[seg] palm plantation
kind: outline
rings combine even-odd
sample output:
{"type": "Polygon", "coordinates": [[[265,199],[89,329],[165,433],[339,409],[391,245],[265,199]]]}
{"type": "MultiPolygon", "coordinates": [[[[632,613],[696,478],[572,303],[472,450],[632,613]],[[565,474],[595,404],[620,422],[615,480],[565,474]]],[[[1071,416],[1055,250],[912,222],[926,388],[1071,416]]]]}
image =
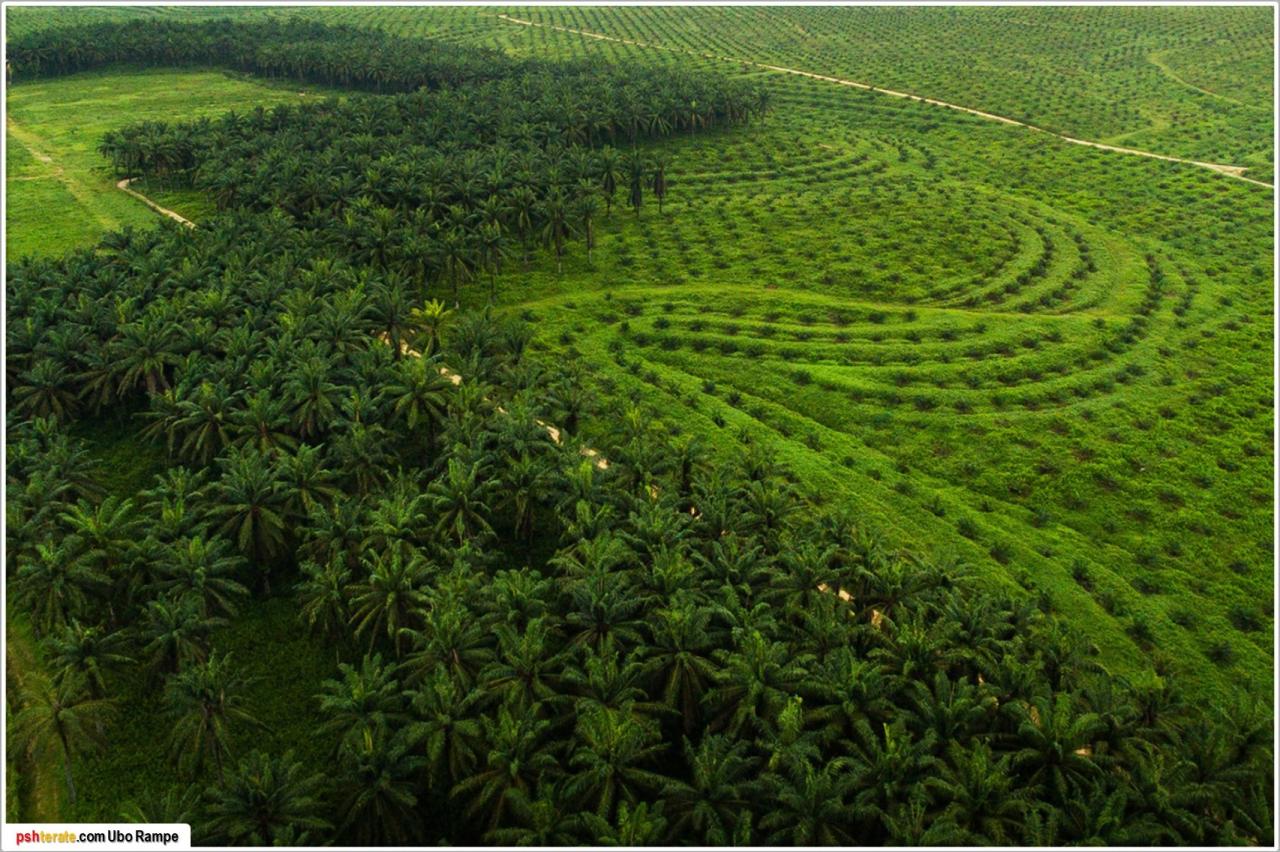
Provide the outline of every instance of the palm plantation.
{"type": "MultiPolygon", "coordinates": [[[[98,24],[34,34],[9,45],[16,80],[73,73],[113,63],[208,65],[349,89],[350,94],[190,121],[129,123],[100,142],[111,169],[207,194],[218,210],[192,231],[165,224],[112,234],[95,249],[10,263],[7,511],[10,614],[21,613],[35,649],[11,695],[11,744],[30,767],[57,765],[72,816],[187,820],[198,843],[241,845],[554,845],[1271,844],[1273,766],[1267,710],[1189,702],[1175,676],[1152,683],[1114,675],[1030,582],[981,583],[963,562],[899,552],[751,433],[708,439],[637,392],[624,404],[599,394],[586,373],[496,298],[516,266],[558,276],[578,252],[591,268],[604,229],[678,216],[679,163],[664,151],[671,137],[747,132],[769,103],[763,84],[678,67],[538,60],[356,28],[251,20],[98,24]],[[77,781],[116,733],[130,734],[134,708],[159,740],[148,793],[115,802],[99,778],[77,805],[77,781]],[[114,493],[85,436],[113,417],[153,464],[146,486],[114,493]]],[[[619,368],[647,383],[646,365],[618,347],[619,368]]]]}

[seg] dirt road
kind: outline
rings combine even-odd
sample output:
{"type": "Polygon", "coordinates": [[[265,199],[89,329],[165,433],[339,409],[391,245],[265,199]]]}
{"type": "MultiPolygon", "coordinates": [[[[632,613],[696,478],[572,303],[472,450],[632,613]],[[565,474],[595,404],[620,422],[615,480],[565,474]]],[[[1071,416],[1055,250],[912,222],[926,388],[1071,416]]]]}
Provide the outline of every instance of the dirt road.
{"type": "Polygon", "coordinates": [[[194,228],[196,224],[175,212],[161,206],[146,196],[130,188],[130,183],[137,178],[127,178],[116,183],[117,188],[142,202],[155,211],[184,225],[189,228],[194,228]]]}
{"type": "Polygon", "coordinates": [[[1066,142],[1108,151],[1197,166],[1273,190],[1273,185],[1245,176],[1246,167],[1193,160],[1067,136],[1011,118],[932,98],[878,87],[871,84],[735,57],[730,57],[609,36],[605,34],[534,22],[500,14],[498,18],[512,24],[531,27],[540,27],[579,35],[584,37],[621,43],[635,46],[676,52],[748,65],[775,72],[784,73],[875,92],[893,97],[908,99],[962,112],[987,119],[1049,135],[1066,142]]]}

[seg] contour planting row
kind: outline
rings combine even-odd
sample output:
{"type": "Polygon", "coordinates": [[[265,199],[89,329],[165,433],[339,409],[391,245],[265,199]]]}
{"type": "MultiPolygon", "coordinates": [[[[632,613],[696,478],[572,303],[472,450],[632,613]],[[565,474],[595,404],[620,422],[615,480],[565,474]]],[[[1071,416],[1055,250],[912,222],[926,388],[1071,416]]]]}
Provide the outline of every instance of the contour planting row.
{"type": "MultiPolygon", "coordinates": [[[[815,451],[831,450],[825,440],[812,434],[806,435],[766,414],[770,409],[765,400],[784,410],[804,409],[817,422],[839,431],[854,423],[859,424],[858,435],[865,435],[868,424],[883,435],[890,422],[877,422],[878,415],[863,416],[858,408],[843,402],[835,405],[823,400],[824,389],[820,381],[797,380],[789,376],[777,382],[779,370],[764,368],[735,359],[724,359],[724,367],[718,367],[714,358],[682,359],[671,360],[663,351],[649,349],[646,357],[637,359],[640,350],[627,350],[630,354],[616,353],[623,371],[642,380],[662,383],[661,375],[673,371],[701,384],[703,394],[768,421],[784,440],[802,444],[815,451]],[[812,395],[818,396],[811,404],[800,405],[799,400],[812,395]]],[[[1005,483],[974,481],[970,487],[977,490],[972,500],[1000,501],[1010,499],[1018,501],[1028,499],[1031,492],[1011,495],[1005,483]]],[[[1090,492],[1071,495],[1067,500],[1079,508],[1116,487],[1103,478],[1092,482],[1090,492]]],[[[919,487],[914,473],[893,486],[900,497],[914,495],[919,487]]],[[[1037,528],[1058,520],[1042,510],[1035,511],[1019,508],[1037,528]]],[[[914,430],[929,429],[932,417],[913,412],[908,417],[914,430]]],[[[943,475],[942,482],[972,481],[975,471],[971,468],[968,476],[952,471],[943,475]]],[[[1060,470],[1062,465],[1046,461],[1041,464],[1041,476],[1060,470]]],[[[1051,425],[1050,432],[1066,434],[1072,431],[1062,423],[1051,425]]],[[[1112,592],[1106,599],[1113,608],[1125,609],[1112,592]]],[[[891,442],[878,448],[894,457],[895,451],[891,442]]],[[[1098,574],[1096,567],[1084,571],[1091,576],[1098,574]]],[[[567,345],[576,345],[579,341],[571,337],[567,345]]],[[[911,458],[911,454],[901,453],[898,458],[911,458]]],[[[1095,470],[1104,470],[1108,466],[1100,465],[1095,470]]],[[[997,547],[996,554],[1005,553],[997,547]]]]}
{"type": "MultiPolygon", "coordinates": [[[[1063,588],[1058,580],[1087,593],[1098,614],[1088,617],[1109,619],[1149,653],[1153,651],[1152,637],[1158,635],[1168,648],[1198,649],[1224,667],[1239,658],[1220,630],[1254,629],[1266,617],[1247,614],[1245,604],[1233,603],[1231,620],[1209,616],[1188,621],[1185,607],[1175,607],[1176,598],[1149,597],[1160,584],[1149,577],[1132,585],[1115,570],[1124,568],[1113,555],[1095,563],[1089,541],[1056,524],[1042,509],[1034,512],[995,497],[957,497],[951,479],[933,479],[905,462],[906,455],[894,460],[892,443],[877,447],[799,416],[788,400],[779,405],[749,391],[733,392],[723,401],[716,397],[714,385],[667,364],[619,354],[614,357],[619,368],[602,383],[632,399],[650,398],[665,411],[684,411],[680,419],[692,428],[705,424],[723,431],[732,426],[761,428],[791,453],[807,454],[824,474],[845,477],[841,485],[888,513],[887,526],[904,523],[904,504],[916,506],[918,515],[958,532],[994,561],[1053,571],[1054,581],[1043,575],[1034,582],[1022,568],[1014,573],[1025,588],[1038,589],[1043,599],[1069,608],[1078,605],[1078,596],[1063,588]],[[1028,553],[1019,542],[1042,541],[1038,551],[1028,553]],[[1179,631],[1177,640],[1167,634],[1169,630],[1179,631]],[[1026,531],[1014,533],[1011,524],[1026,531]]],[[[1097,641],[1107,643],[1107,634],[1099,631],[1097,641]]],[[[1220,601],[1206,611],[1221,611],[1220,601]]]]}
{"type": "Polygon", "coordinates": [[[1013,9],[928,10],[732,8],[670,11],[666,15],[626,8],[534,9],[515,12],[522,19],[603,34],[670,50],[762,61],[856,80],[972,106],[1083,138],[1142,145],[1211,161],[1247,163],[1268,177],[1271,132],[1268,90],[1249,85],[1246,69],[1263,67],[1270,53],[1269,24],[1262,10],[1240,10],[1211,18],[1182,10],[1128,10],[1120,13],[1145,34],[1136,44],[1130,26],[1117,26],[1116,10],[1054,10],[1050,14],[1013,9]],[[1236,61],[1196,82],[1197,58],[1216,58],[1228,18],[1235,20],[1236,61]],[[1206,34],[1212,32],[1213,51],[1205,51],[1206,34]],[[1175,68],[1161,58],[1171,49],[1175,68]],[[1000,67],[1016,57],[1016,67],[1000,67]],[[1022,46],[1010,55],[1009,44],[1022,46]]]}
{"type": "Polygon", "coordinates": [[[711,236],[717,219],[723,220],[730,238],[741,236],[733,219],[770,230],[814,227],[814,233],[799,246],[749,245],[745,252],[799,252],[808,266],[823,269],[822,280],[810,284],[843,287],[853,294],[903,301],[1023,311],[1071,311],[1132,301],[1130,283],[1141,279],[1139,254],[1098,229],[1066,221],[1031,203],[1015,204],[980,193],[899,173],[884,156],[891,150],[882,140],[858,139],[823,143],[798,135],[789,142],[795,151],[773,156],[740,141],[732,153],[710,158],[704,150],[690,146],[679,149],[680,174],[671,184],[691,209],[712,213],[693,224],[716,254],[735,250],[711,236]],[[800,156],[800,164],[783,166],[783,157],[800,156]]]}

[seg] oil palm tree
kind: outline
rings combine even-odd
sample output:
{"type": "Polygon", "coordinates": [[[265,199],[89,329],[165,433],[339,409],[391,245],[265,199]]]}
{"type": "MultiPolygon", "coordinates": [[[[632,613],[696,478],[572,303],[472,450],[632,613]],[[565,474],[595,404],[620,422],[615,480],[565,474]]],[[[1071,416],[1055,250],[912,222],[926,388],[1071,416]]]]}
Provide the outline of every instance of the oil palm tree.
{"type": "MultiPolygon", "coordinates": [[[[192,392],[175,398],[174,418],[169,428],[171,446],[179,435],[181,439],[177,444],[177,453],[183,459],[206,466],[233,442],[232,414],[238,401],[238,394],[231,394],[223,387],[208,381],[199,383],[192,392]]],[[[164,421],[156,420],[156,427],[164,421]]]]}
{"type": "Polygon", "coordinates": [[[327,718],[322,730],[339,733],[336,749],[358,747],[365,731],[372,728],[394,728],[406,718],[402,693],[391,666],[383,664],[381,655],[370,656],[366,654],[359,667],[344,663],[339,665],[340,679],[327,679],[321,683],[321,693],[317,695],[321,711],[327,718]]]}
{"type": "Polygon", "coordinates": [[[988,726],[982,723],[996,712],[995,699],[968,679],[951,679],[943,672],[937,672],[928,687],[920,681],[913,681],[914,693],[911,699],[913,707],[913,727],[921,731],[932,731],[940,742],[954,742],[964,746],[978,730],[988,726]]]}
{"type": "Polygon", "coordinates": [[[489,301],[492,304],[496,297],[496,280],[504,262],[509,254],[508,244],[503,229],[498,222],[487,222],[481,226],[478,237],[478,244],[481,262],[484,269],[488,271],[490,280],[489,301]]]}
{"type": "Polygon", "coordinates": [[[1018,785],[1016,775],[1012,770],[1012,756],[1007,754],[996,757],[986,743],[977,743],[967,748],[958,742],[953,742],[948,746],[947,758],[936,775],[926,780],[925,785],[943,805],[942,816],[963,832],[967,842],[985,845],[999,845],[1015,841],[1014,832],[1024,821],[1031,796],[1030,790],[1018,785]]]}
{"type": "Polygon", "coordinates": [[[58,515],[94,567],[106,577],[114,577],[122,571],[123,565],[137,539],[142,523],[134,510],[132,500],[123,500],[114,495],[108,495],[96,504],[82,498],[58,515]]]}
{"type": "Polygon", "coordinates": [[[270,590],[269,574],[272,563],[285,551],[287,536],[287,510],[289,494],[274,465],[256,449],[233,450],[225,459],[223,476],[210,488],[213,501],[211,517],[220,532],[229,537],[260,573],[266,592],[270,590]]]}
{"type": "Polygon", "coordinates": [[[607,209],[607,214],[611,214],[611,207],[620,181],[623,177],[622,161],[620,156],[616,150],[609,146],[605,146],[599,152],[596,159],[597,175],[607,209]]]}
{"type": "Polygon", "coordinates": [[[414,626],[429,601],[426,589],[432,572],[429,563],[417,551],[406,555],[397,548],[362,559],[362,565],[367,574],[366,579],[350,587],[348,591],[354,635],[359,639],[368,633],[370,653],[380,639],[389,640],[396,659],[401,659],[406,628],[414,626]]]}
{"type": "Polygon", "coordinates": [[[460,284],[469,279],[474,269],[475,263],[474,251],[467,234],[460,228],[454,227],[443,232],[438,245],[440,266],[451,283],[455,304],[458,302],[460,284]]]}
{"type": "Polygon", "coordinates": [[[110,587],[110,579],[99,571],[90,555],[74,552],[74,543],[64,539],[60,543],[45,542],[37,543],[30,554],[19,555],[14,586],[15,602],[29,612],[34,626],[42,635],[53,632],[71,619],[87,612],[92,598],[110,587]]]}
{"type": "Polygon", "coordinates": [[[103,698],[107,695],[106,676],[136,662],[125,651],[129,640],[122,631],[110,631],[98,625],[86,625],[73,618],[66,626],[48,638],[49,661],[57,671],[70,671],[83,678],[92,698],[103,698]]]}
{"type": "Polygon", "coordinates": [[[342,793],[338,809],[343,818],[338,830],[343,836],[362,846],[381,845],[409,845],[422,835],[418,807],[418,786],[414,781],[425,764],[425,759],[414,753],[401,733],[393,734],[382,728],[364,728],[358,742],[343,750],[344,773],[340,786],[342,793]]]}
{"type": "Polygon", "coordinates": [[[318,775],[307,775],[303,763],[295,758],[292,750],[274,757],[255,749],[241,758],[225,779],[208,792],[208,820],[203,826],[212,842],[251,845],[274,845],[295,838],[298,831],[325,832],[332,826],[324,817],[323,778],[318,775]]]}
{"type": "Polygon", "coordinates": [[[533,540],[535,508],[550,483],[551,473],[546,463],[524,451],[515,459],[507,463],[503,470],[503,484],[501,489],[512,515],[512,531],[516,537],[527,542],[533,540]]]}
{"type": "Polygon", "coordinates": [[[142,653],[148,657],[154,672],[176,672],[189,662],[198,662],[204,659],[210,634],[217,627],[224,623],[221,619],[201,617],[196,602],[190,599],[177,600],[169,598],[159,598],[148,602],[143,612],[140,627],[140,638],[143,643],[142,653]]]}
{"type": "Polygon", "coordinates": [[[161,594],[194,601],[196,611],[201,618],[220,617],[234,617],[240,602],[248,596],[248,590],[234,578],[244,571],[244,560],[233,553],[225,540],[216,537],[207,539],[198,535],[182,539],[163,549],[160,561],[160,578],[154,586],[161,594]]]}
{"type": "Polygon", "coordinates": [[[342,423],[331,441],[331,458],[334,469],[345,473],[349,489],[359,496],[364,496],[385,480],[392,465],[393,456],[390,450],[392,435],[388,429],[377,423],[365,423],[356,418],[365,416],[355,410],[369,401],[367,397],[362,399],[354,396],[347,402],[351,418],[342,423]]]}
{"type": "Polygon", "coordinates": [[[229,653],[220,657],[215,654],[203,662],[188,666],[168,679],[165,685],[165,703],[174,721],[170,737],[171,758],[185,771],[197,772],[208,758],[212,760],[220,784],[224,779],[224,764],[232,751],[233,730],[240,727],[260,727],[261,723],[248,711],[245,692],[253,680],[236,671],[229,653]]]}
{"type": "Polygon", "coordinates": [[[445,330],[449,324],[452,312],[441,300],[429,300],[420,307],[413,308],[410,313],[409,324],[411,331],[410,343],[425,357],[433,355],[440,350],[445,330]]]}
{"type": "Polygon", "coordinates": [[[311,632],[332,641],[345,635],[345,629],[350,619],[346,590],[351,580],[351,572],[344,562],[338,559],[333,559],[321,565],[311,561],[304,562],[300,568],[301,577],[298,586],[299,617],[311,632]]]}
{"type": "Polygon", "coordinates": [[[36,360],[30,369],[20,374],[12,388],[15,411],[34,417],[49,417],[61,422],[72,421],[79,409],[78,393],[74,375],[62,364],[47,356],[36,360]]]}
{"type": "Polygon", "coordinates": [[[328,459],[322,447],[301,444],[292,452],[282,453],[278,459],[278,471],[288,497],[285,511],[288,516],[296,518],[310,515],[337,498],[340,492],[336,484],[337,474],[328,464],[328,459]]]}
{"type": "Polygon", "coordinates": [[[312,439],[327,433],[337,415],[341,390],[337,380],[342,380],[329,356],[317,355],[301,358],[293,364],[284,381],[283,391],[290,417],[291,427],[304,439],[312,439]]]}
{"type": "Polygon", "coordinates": [[[490,619],[480,616],[455,594],[439,588],[430,592],[430,605],[423,611],[423,629],[405,628],[412,641],[412,650],[407,654],[402,668],[411,683],[434,676],[435,669],[442,668],[461,687],[468,690],[476,684],[478,674],[493,660],[494,636],[490,619]]]}
{"type": "Polygon", "coordinates": [[[601,204],[600,191],[595,184],[584,180],[577,188],[577,195],[574,207],[574,212],[580,225],[580,232],[583,236],[588,265],[592,265],[592,254],[596,244],[596,236],[595,225],[601,204]]]}
{"type": "Polygon", "coordinates": [[[852,794],[856,779],[844,758],[837,758],[818,768],[806,763],[796,766],[784,775],[766,775],[762,780],[764,799],[771,803],[769,812],[760,818],[759,826],[769,844],[804,846],[835,845],[852,845],[856,843],[854,812],[852,794]]]}
{"type": "Polygon", "coordinates": [[[428,499],[437,517],[437,529],[441,534],[451,536],[459,544],[478,538],[483,540],[494,534],[487,518],[491,511],[488,501],[493,485],[482,473],[482,465],[478,461],[466,464],[456,455],[450,455],[443,475],[432,481],[427,490],[428,499]]]}
{"type": "Polygon", "coordinates": [[[485,836],[486,842],[504,846],[573,846],[579,843],[584,823],[582,815],[575,812],[562,786],[544,780],[532,794],[518,788],[510,791],[507,800],[510,824],[490,831],[485,836]]]}
{"type": "Polygon", "coordinates": [[[555,256],[557,273],[563,273],[562,261],[565,243],[575,231],[572,221],[572,214],[568,200],[558,191],[553,191],[544,199],[541,209],[541,219],[543,223],[541,234],[542,243],[553,251],[555,256]]]}
{"type": "Polygon", "coordinates": [[[672,602],[671,606],[655,610],[650,619],[651,641],[648,646],[649,656],[646,665],[652,679],[652,689],[658,691],[666,705],[680,714],[687,734],[692,732],[702,717],[702,708],[707,690],[716,680],[717,665],[711,659],[716,640],[710,631],[712,610],[697,605],[686,597],[672,602]]]}
{"type": "Polygon", "coordinates": [[[149,395],[169,388],[168,371],[177,361],[177,354],[173,351],[174,331],[172,323],[158,312],[153,311],[145,314],[137,320],[121,325],[119,338],[112,343],[119,375],[119,395],[124,397],[141,385],[149,395]]]}
{"type": "Polygon", "coordinates": [[[646,166],[645,160],[642,155],[632,152],[624,157],[623,168],[627,180],[628,192],[628,203],[639,217],[643,203],[646,166]]]}
{"type": "Polygon", "coordinates": [[[713,846],[727,845],[734,841],[736,825],[750,805],[749,790],[755,760],[748,755],[747,743],[724,735],[712,734],[703,738],[696,749],[686,736],[683,741],[684,762],[689,768],[688,780],[676,778],[668,780],[661,797],[671,812],[671,836],[713,846]]]}
{"type": "MultiPolygon", "coordinates": [[[[663,813],[663,803],[640,802],[633,807],[625,803],[620,804],[616,818],[613,823],[589,812],[580,815],[586,833],[594,843],[604,846],[639,847],[659,845],[667,834],[667,821],[663,813]]],[[[740,836],[734,840],[739,845],[750,845],[749,839],[740,836]]]]}
{"type": "Polygon", "coordinates": [[[297,446],[297,439],[292,435],[290,419],[283,398],[268,390],[259,390],[246,395],[229,415],[229,429],[234,445],[241,448],[254,450],[265,459],[272,458],[297,446]]]}
{"type": "Polygon", "coordinates": [[[371,293],[370,315],[380,332],[391,345],[393,356],[397,360],[402,357],[402,343],[406,338],[412,327],[412,308],[409,300],[407,286],[399,280],[392,279],[377,282],[373,285],[371,293]]]}
{"type": "Polygon", "coordinates": [[[1065,803],[1072,795],[1100,774],[1101,768],[1092,756],[1094,740],[1102,729],[1102,722],[1096,714],[1077,710],[1069,694],[1060,694],[1052,698],[1042,698],[1030,703],[1012,702],[1004,706],[1017,727],[1014,741],[1017,747],[1012,753],[1012,766],[1023,773],[1026,784],[1039,788],[1059,802],[1065,803]]]}
{"type": "Polygon", "coordinates": [[[719,653],[720,670],[716,673],[716,686],[707,693],[706,701],[716,711],[712,726],[736,736],[746,731],[761,731],[765,720],[776,717],[805,679],[809,658],[804,654],[796,654],[783,643],[771,641],[758,630],[738,630],[733,650],[719,653]]]}
{"type": "Polygon", "coordinates": [[[853,648],[847,646],[835,650],[814,670],[809,689],[822,700],[819,714],[833,736],[848,742],[853,740],[864,724],[879,725],[893,718],[898,712],[893,681],[880,667],[866,659],[853,648]]]}
{"type": "Polygon", "coordinates": [[[425,426],[429,445],[434,443],[434,436],[437,426],[443,419],[449,391],[453,385],[441,372],[442,365],[436,357],[418,357],[406,359],[399,364],[389,383],[380,392],[396,417],[402,419],[411,431],[425,426]]]}
{"type": "Polygon", "coordinates": [[[566,653],[558,648],[548,619],[540,617],[530,621],[522,632],[510,624],[496,624],[493,629],[497,642],[496,659],[481,671],[480,680],[486,690],[501,694],[508,705],[530,709],[543,702],[555,702],[560,696],[560,678],[566,653]]]}
{"type": "Polygon", "coordinates": [[[521,710],[513,711],[505,704],[499,708],[496,717],[484,717],[482,741],[489,743],[487,755],[474,771],[455,785],[451,794],[459,803],[468,818],[477,819],[489,832],[501,824],[515,790],[528,795],[535,789],[540,778],[557,766],[556,758],[546,747],[549,723],[521,710]]]}
{"type": "Polygon", "coordinates": [[[362,500],[345,496],[340,493],[328,506],[317,505],[307,517],[301,536],[302,542],[297,552],[298,559],[311,560],[323,566],[336,561],[349,570],[357,568],[367,540],[367,529],[365,521],[366,504],[362,500]]]}
{"type": "Polygon", "coordinates": [[[406,739],[422,750],[427,760],[428,786],[433,792],[446,793],[458,782],[471,774],[482,754],[483,742],[479,708],[486,696],[480,689],[462,687],[442,666],[436,666],[422,679],[418,687],[409,694],[412,721],[405,728],[406,739]]]}
{"type": "Polygon", "coordinates": [[[513,228],[520,239],[524,250],[524,263],[527,268],[530,257],[530,245],[535,235],[541,216],[537,194],[528,186],[516,188],[510,196],[513,228]]]}
{"type": "Polygon", "coordinates": [[[652,165],[651,189],[659,207],[659,215],[661,215],[663,202],[667,193],[667,184],[666,171],[669,164],[665,157],[660,155],[653,160],[652,165]]]}

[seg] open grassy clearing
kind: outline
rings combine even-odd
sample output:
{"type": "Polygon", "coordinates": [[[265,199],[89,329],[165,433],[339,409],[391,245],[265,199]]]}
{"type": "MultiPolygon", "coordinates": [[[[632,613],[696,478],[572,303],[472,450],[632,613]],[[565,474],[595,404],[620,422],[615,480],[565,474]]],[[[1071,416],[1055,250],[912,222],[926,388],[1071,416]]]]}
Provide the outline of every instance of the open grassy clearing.
{"type": "MultiPolygon", "coordinates": [[[[6,133],[9,152],[6,221],[11,259],[30,254],[50,256],[94,243],[105,232],[128,226],[154,225],[156,215],[138,201],[117,190],[108,164],[96,150],[103,133],[131,120],[159,120],[220,115],[230,110],[272,105],[322,93],[314,87],[293,85],[284,86],[214,70],[198,72],[140,71],[125,70],[108,76],[84,75],[13,87],[9,93],[6,133]]],[[[134,187],[163,205],[196,220],[212,211],[212,204],[198,194],[139,182],[134,187]]]]}

